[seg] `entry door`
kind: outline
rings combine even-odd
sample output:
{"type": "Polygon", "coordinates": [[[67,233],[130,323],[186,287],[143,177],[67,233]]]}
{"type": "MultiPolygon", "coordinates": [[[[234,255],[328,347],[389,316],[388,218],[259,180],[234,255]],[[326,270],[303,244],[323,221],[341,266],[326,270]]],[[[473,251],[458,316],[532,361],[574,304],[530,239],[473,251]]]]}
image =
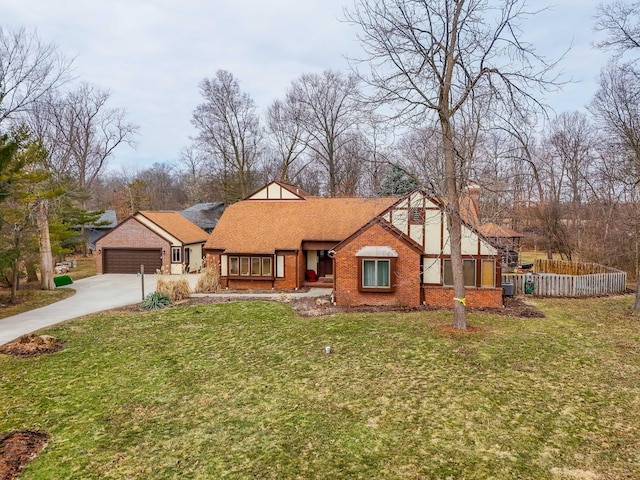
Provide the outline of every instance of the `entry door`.
{"type": "Polygon", "coordinates": [[[333,274],[333,260],[328,255],[328,250],[318,250],[318,277],[325,277],[333,274]]]}

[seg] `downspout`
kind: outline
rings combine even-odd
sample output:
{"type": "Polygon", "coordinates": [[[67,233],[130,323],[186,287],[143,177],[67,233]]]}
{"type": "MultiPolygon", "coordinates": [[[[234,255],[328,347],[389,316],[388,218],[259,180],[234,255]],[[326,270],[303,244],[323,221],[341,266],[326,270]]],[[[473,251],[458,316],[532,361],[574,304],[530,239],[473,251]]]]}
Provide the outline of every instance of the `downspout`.
{"type": "Polygon", "coordinates": [[[295,250],[296,256],[295,254],[296,262],[296,270],[295,268],[296,273],[295,278],[296,276],[295,290],[298,290],[300,286],[300,282],[299,265],[299,250],[295,250]]]}

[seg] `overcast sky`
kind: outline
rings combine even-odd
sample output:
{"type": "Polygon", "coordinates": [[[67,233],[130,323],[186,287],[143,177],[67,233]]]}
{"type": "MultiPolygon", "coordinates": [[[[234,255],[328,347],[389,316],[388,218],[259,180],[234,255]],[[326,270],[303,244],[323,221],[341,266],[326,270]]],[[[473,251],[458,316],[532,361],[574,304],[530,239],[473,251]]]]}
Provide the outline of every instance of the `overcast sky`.
{"type": "MultiPolygon", "coordinates": [[[[283,96],[290,82],[302,74],[330,69],[347,70],[345,55],[356,56],[359,50],[355,28],[341,21],[343,8],[348,0],[3,0],[0,6],[0,24],[2,28],[36,30],[43,41],[53,43],[68,57],[75,57],[74,73],[79,80],[93,83],[112,92],[111,107],[125,107],[130,121],[141,126],[137,150],[122,146],[111,161],[111,168],[146,168],[157,162],[174,162],[195,133],[190,121],[193,110],[201,101],[198,84],[204,77],[213,77],[218,69],[230,70],[240,81],[242,90],[250,94],[262,112],[275,99],[283,96]]],[[[555,59],[571,47],[561,64],[566,79],[572,78],[575,82],[565,87],[563,92],[545,99],[558,111],[583,110],[595,91],[598,73],[607,56],[591,48],[595,8],[601,0],[556,0],[549,10],[541,13],[524,26],[526,38],[545,56],[555,59]]],[[[536,8],[544,2],[533,0],[536,8]]]]}

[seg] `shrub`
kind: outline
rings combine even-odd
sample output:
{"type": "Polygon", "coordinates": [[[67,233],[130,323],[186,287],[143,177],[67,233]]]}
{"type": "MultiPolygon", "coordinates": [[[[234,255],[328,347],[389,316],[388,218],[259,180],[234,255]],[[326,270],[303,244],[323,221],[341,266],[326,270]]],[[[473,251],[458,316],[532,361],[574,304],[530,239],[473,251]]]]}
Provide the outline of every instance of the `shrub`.
{"type": "Polygon", "coordinates": [[[156,291],[165,294],[173,303],[190,297],[190,289],[189,282],[183,278],[176,280],[166,280],[162,278],[158,278],[156,286],[156,291]]]}
{"type": "Polygon", "coordinates": [[[220,284],[220,278],[219,267],[216,261],[211,267],[207,267],[204,272],[199,276],[195,290],[198,293],[215,292],[219,288],[220,284]]]}
{"type": "Polygon", "coordinates": [[[141,307],[146,310],[153,310],[166,307],[171,304],[170,298],[166,295],[160,292],[156,291],[145,296],[142,302],[141,307]]]}

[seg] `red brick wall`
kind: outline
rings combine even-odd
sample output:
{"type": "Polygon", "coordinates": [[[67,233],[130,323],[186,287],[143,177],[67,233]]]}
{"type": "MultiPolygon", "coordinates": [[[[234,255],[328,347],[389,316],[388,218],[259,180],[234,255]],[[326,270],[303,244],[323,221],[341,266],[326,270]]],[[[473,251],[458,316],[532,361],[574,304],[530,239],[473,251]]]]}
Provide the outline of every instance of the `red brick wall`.
{"type": "Polygon", "coordinates": [[[165,266],[170,265],[170,259],[171,247],[170,243],[136,220],[132,218],[130,218],[106,235],[96,241],[96,251],[94,256],[97,263],[97,273],[103,273],[103,268],[102,249],[109,248],[162,248],[164,252],[162,264],[165,266]]]}
{"type": "Polygon", "coordinates": [[[367,305],[416,306],[420,306],[420,267],[421,259],[420,254],[410,247],[393,233],[382,227],[379,223],[375,223],[363,231],[340,249],[335,255],[335,300],[338,305],[346,306],[367,305]],[[393,248],[398,254],[396,269],[396,291],[386,293],[359,292],[359,283],[358,264],[362,259],[354,256],[363,246],[387,246],[393,248]]]}
{"type": "MultiPolygon", "coordinates": [[[[465,288],[466,305],[469,307],[503,307],[502,296],[502,288],[465,288]]],[[[429,286],[423,286],[425,305],[449,308],[453,306],[453,287],[429,286]]]]}
{"type": "MultiPolygon", "coordinates": [[[[304,255],[302,251],[296,252],[278,252],[278,256],[284,256],[285,277],[266,280],[242,279],[236,279],[225,277],[221,277],[220,288],[244,289],[249,290],[263,290],[275,288],[277,290],[293,290],[300,287],[301,283],[300,277],[304,280],[304,270],[300,271],[304,266],[304,255]]],[[[207,267],[211,267],[216,262],[220,263],[221,253],[207,250],[206,257],[206,261],[207,267]]],[[[273,264],[274,270],[277,264],[273,264]]]]}

